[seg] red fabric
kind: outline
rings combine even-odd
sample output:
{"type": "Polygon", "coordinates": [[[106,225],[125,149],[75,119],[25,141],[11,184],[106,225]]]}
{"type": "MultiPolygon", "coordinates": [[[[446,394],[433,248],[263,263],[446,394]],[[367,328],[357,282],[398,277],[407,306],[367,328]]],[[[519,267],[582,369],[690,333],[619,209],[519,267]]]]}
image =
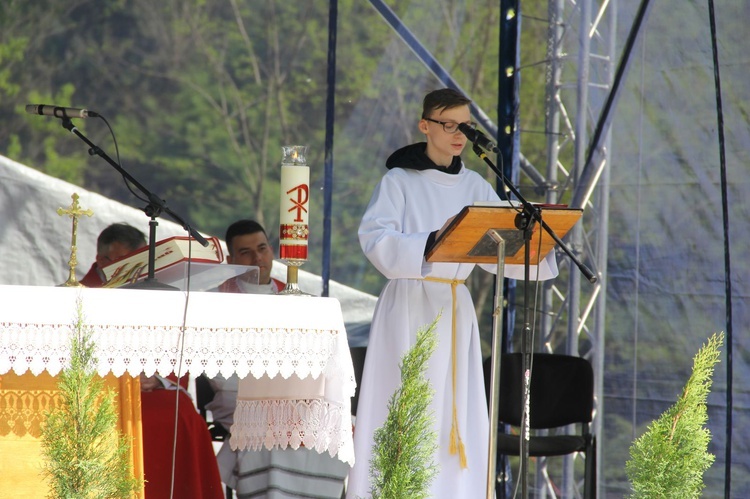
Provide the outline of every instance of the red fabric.
{"type": "Polygon", "coordinates": [[[80,284],[90,288],[101,288],[104,284],[97,271],[98,267],[95,261],[88,272],[80,282],[80,284]]]}
{"type": "Polygon", "coordinates": [[[224,495],[217,462],[205,421],[196,411],[192,401],[185,393],[172,390],[156,390],[141,393],[145,484],[145,497],[149,499],[170,499],[174,428],[175,394],[179,393],[178,427],[175,460],[174,498],[199,499],[223,499],[224,495]]]}
{"type": "MultiPolygon", "coordinates": [[[[180,379],[179,385],[183,387],[183,388],[187,390],[189,385],[189,374],[184,374],[180,379]]],[[[173,372],[166,376],[166,378],[174,383],[177,383],[177,378],[176,374],[173,372]]]]}

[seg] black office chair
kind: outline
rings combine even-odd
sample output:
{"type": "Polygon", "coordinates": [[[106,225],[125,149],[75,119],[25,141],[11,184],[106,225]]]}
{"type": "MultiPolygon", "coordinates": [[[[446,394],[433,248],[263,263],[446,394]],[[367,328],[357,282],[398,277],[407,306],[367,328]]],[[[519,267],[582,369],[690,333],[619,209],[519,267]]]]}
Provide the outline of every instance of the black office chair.
{"type": "MultiPolygon", "coordinates": [[[[215,393],[209,382],[208,377],[204,374],[195,377],[196,401],[196,405],[201,416],[206,421],[207,427],[213,441],[219,442],[223,442],[230,437],[229,432],[220,424],[214,421],[209,421],[207,415],[206,405],[213,400],[215,393]]],[[[233,489],[226,484],[225,493],[227,499],[233,498],[233,489]]]]}
{"type": "Polygon", "coordinates": [[[359,347],[350,347],[350,352],[355,375],[356,387],[355,393],[351,402],[351,414],[356,417],[362,375],[366,354],[367,346],[361,346],[359,347]]]}
{"type": "MultiPolygon", "coordinates": [[[[594,399],[594,386],[593,369],[586,359],[567,355],[536,353],[532,355],[532,370],[530,392],[530,429],[535,430],[550,430],[550,434],[542,436],[532,434],[528,445],[529,455],[535,457],[560,456],[582,452],[585,457],[584,499],[596,499],[595,437],[591,432],[590,425],[592,420],[594,399]],[[567,426],[580,423],[580,433],[572,435],[552,434],[554,429],[567,426]]],[[[519,352],[501,355],[501,365],[498,414],[500,429],[497,440],[497,456],[520,456],[520,444],[518,435],[508,435],[503,432],[503,425],[521,426],[521,405],[523,357],[519,352]]],[[[490,358],[485,363],[485,378],[489,386],[490,358]]],[[[501,487],[501,497],[506,489],[501,487]]]]}

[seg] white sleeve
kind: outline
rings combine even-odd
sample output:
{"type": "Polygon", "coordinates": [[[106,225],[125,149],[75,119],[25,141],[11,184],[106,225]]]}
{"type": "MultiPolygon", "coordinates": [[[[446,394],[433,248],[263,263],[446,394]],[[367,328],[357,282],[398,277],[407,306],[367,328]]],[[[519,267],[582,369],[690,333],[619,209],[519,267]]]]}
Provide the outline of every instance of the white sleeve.
{"type": "MultiPolygon", "coordinates": [[[[551,279],[557,276],[559,272],[556,261],[555,251],[553,250],[541,261],[539,265],[530,265],[529,278],[533,281],[543,281],[551,279]]],[[[524,265],[518,264],[504,265],[504,276],[511,279],[524,280],[524,265]]],[[[481,264],[481,267],[495,274],[497,265],[489,265],[492,269],[487,268],[488,264],[481,264]]]]}
{"type": "Polygon", "coordinates": [[[384,176],[376,187],[359,227],[358,235],[363,252],[375,267],[388,279],[405,278],[421,278],[425,247],[430,231],[410,233],[404,233],[405,194],[400,185],[388,176],[384,176]]]}

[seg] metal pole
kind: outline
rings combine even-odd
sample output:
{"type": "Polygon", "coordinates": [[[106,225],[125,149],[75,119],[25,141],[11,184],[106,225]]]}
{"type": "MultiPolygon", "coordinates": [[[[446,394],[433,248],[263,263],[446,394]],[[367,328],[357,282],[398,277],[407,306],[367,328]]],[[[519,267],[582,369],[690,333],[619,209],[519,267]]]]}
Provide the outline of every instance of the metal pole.
{"type": "Polygon", "coordinates": [[[490,381],[489,439],[488,460],[486,498],[491,499],[495,498],[495,488],[497,471],[496,467],[499,401],[499,382],[502,348],[502,342],[501,331],[503,319],[503,293],[505,246],[505,242],[496,230],[490,230],[489,235],[497,244],[497,272],[495,282],[495,307],[493,312],[491,374],[490,381]]]}

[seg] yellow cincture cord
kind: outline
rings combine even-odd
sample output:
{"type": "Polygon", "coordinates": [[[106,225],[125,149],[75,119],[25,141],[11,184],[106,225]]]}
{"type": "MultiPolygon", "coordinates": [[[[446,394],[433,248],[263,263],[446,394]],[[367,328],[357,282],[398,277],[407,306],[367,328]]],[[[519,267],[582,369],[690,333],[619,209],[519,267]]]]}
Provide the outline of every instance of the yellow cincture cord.
{"type": "Polygon", "coordinates": [[[452,320],[451,366],[452,372],[452,423],[450,435],[450,441],[449,452],[454,455],[458,452],[461,469],[467,469],[467,461],[464,443],[462,441],[460,434],[457,415],[456,398],[456,376],[457,371],[456,348],[456,339],[457,333],[456,320],[457,306],[456,289],[459,284],[464,284],[466,280],[448,279],[433,277],[424,277],[425,281],[444,283],[451,285],[452,301],[452,312],[451,316],[452,320]]]}

